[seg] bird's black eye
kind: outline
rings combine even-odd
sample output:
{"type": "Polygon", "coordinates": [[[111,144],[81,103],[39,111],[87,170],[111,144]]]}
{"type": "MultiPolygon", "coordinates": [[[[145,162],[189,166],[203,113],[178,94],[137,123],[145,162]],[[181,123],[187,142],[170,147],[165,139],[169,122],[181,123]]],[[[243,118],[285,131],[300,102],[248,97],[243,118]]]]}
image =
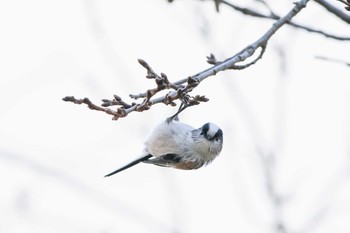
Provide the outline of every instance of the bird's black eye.
{"type": "Polygon", "coordinates": [[[223,138],[223,132],[220,128],[214,136],[215,139],[218,140],[223,138]]]}

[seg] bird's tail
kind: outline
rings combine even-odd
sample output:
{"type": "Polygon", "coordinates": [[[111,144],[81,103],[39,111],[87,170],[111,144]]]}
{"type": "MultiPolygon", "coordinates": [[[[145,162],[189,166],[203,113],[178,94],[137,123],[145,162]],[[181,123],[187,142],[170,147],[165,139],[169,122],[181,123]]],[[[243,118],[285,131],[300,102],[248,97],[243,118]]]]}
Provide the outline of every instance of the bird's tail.
{"type": "Polygon", "coordinates": [[[107,177],[111,176],[115,174],[131,167],[138,164],[139,163],[147,160],[152,157],[153,157],[153,156],[149,154],[147,155],[137,159],[122,167],[104,176],[107,177]]]}

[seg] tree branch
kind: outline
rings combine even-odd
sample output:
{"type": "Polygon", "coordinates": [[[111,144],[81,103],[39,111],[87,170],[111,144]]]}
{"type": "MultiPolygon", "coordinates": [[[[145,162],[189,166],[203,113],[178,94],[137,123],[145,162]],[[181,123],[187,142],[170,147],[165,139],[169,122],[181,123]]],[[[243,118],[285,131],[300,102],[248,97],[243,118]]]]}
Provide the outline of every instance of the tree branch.
{"type": "Polygon", "coordinates": [[[197,95],[193,97],[188,94],[204,80],[209,77],[213,76],[222,71],[234,69],[244,69],[256,63],[264,54],[268,41],[276,31],[286,24],[305,7],[309,0],[301,0],[296,2],[294,7],[290,10],[288,14],[276,21],[268,31],[260,38],[235,55],[221,62],[217,62],[214,56],[208,58],[208,63],[215,65],[205,70],[187,78],[179,80],[173,83],[170,82],[165,74],[158,75],[144,60],[140,59],[138,61],[147,71],[146,78],[155,80],[157,86],[156,87],[138,95],[130,95],[130,97],[134,99],[143,98],[142,102],[138,104],[134,103],[128,104],[122,100],[119,96],[114,95],[114,99],[110,100],[104,99],[103,102],[102,107],[92,103],[88,98],[77,99],[73,96],[68,96],[63,98],[64,101],[72,102],[76,104],[86,104],[90,109],[104,112],[110,115],[113,115],[113,120],[117,120],[121,117],[125,117],[133,111],[140,112],[150,109],[153,104],[163,103],[167,105],[175,106],[177,104],[173,101],[178,100],[188,105],[195,105],[209,100],[204,96],[197,95]],[[261,48],[260,55],[251,62],[242,65],[238,64],[253,56],[255,52],[258,48],[261,48]],[[165,95],[157,98],[152,99],[157,93],[169,89],[173,89],[165,95]],[[117,105],[121,106],[115,111],[107,107],[117,105]]]}

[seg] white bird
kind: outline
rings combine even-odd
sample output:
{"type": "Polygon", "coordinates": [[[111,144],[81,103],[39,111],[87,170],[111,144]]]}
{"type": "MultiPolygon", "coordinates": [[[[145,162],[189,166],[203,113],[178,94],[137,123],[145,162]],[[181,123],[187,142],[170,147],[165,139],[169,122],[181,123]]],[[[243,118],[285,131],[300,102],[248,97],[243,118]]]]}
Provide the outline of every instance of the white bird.
{"type": "Polygon", "coordinates": [[[120,168],[115,171],[108,174],[104,177],[108,177],[133,166],[141,162],[160,166],[186,170],[197,169],[213,161],[221,152],[223,143],[223,131],[218,126],[213,123],[205,123],[201,128],[196,129],[189,125],[179,122],[177,115],[184,109],[181,109],[173,116],[167,119],[156,127],[146,141],[144,150],[141,157],[120,168]]]}

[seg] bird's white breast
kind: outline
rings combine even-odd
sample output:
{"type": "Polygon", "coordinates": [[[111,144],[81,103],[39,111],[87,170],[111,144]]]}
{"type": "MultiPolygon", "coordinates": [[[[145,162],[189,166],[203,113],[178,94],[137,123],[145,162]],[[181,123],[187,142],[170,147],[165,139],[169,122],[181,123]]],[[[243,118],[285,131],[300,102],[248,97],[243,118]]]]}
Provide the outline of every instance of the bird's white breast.
{"type": "Polygon", "coordinates": [[[145,144],[147,152],[156,157],[158,157],[167,154],[183,154],[184,149],[189,142],[190,137],[190,133],[194,128],[186,124],[176,121],[172,121],[169,123],[166,121],[156,127],[149,137],[146,141],[145,144]]]}

